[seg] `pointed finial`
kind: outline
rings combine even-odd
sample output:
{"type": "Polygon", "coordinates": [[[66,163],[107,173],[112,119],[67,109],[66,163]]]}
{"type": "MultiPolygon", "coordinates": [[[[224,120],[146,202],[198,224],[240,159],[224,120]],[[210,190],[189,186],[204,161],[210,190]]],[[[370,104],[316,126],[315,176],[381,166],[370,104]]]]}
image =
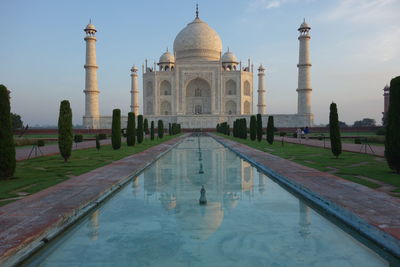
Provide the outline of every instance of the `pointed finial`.
{"type": "Polygon", "coordinates": [[[306,22],[304,17],[303,19],[303,23],[305,23],[306,22]]]}
{"type": "Polygon", "coordinates": [[[229,45],[227,48],[227,52],[231,52],[229,50],[229,45]]]}
{"type": "Polygon", "coordinates": [[[196,5],[196,18],[199,18],[198,3],[197,2],[196,5]]]}
{"type": "Polygon", "coordinates": [[[89,21],[89,24],[91,24],[91,18],[89,21]]]}
{"type": "Polygon", "coordinates": [[[168,50],[168,45],[166,48],[166,52],[170,52],[168,50]]]}

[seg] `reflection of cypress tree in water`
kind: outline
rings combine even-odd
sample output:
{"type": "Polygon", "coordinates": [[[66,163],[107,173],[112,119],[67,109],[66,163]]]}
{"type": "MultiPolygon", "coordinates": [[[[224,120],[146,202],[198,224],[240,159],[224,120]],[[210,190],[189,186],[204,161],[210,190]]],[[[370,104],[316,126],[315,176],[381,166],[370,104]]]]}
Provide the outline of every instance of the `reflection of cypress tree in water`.
{"type": "Polygon", "coordinates": [[[97,210],[91,214],[90,217],[88,224],[89,230],[89,234],[90,239],[94,241],[98,239],[98,235],[99,235],[98,231],[99,227],[99,210],[97,210]]]}
{"type": "Polygon", "coordinates": [[[299,221],[300,230],[299,232],[301,237],[306,238],[310,235],[310,224],[311,226],[310,217],[310,209],[303,201],[299,199],[299,221]]]}

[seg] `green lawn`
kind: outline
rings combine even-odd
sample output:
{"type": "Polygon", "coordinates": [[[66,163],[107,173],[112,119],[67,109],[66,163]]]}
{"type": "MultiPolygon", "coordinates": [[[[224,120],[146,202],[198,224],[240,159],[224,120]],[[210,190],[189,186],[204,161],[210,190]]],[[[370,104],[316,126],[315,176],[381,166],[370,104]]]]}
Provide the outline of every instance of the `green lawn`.
{"type": "Polygon", "coordinates": [[[328,172],[334,170],[338,170],[333,174],[335,175],[354,182],[365,185],[372,188],[376,188],[381,185],[362,179],[356,176],[361,176],[371,178],[397,187],[396,191],[400,191],[400,175],[396,174],[389,169],[384,158],[364,154],[348,152],[343,152],[338,159],[333,156],[330,149],[325,149],[297,144],[285,143],[283,147],[280,141],[274,143],[270,145],[264,140],[260,142],[257,141],[245,140],[219,134],[219,135],[260,150],[295,162],[324,172],[328,172]]]}
{"type": "MultiPolygon", "coordinates": [[[[133,154],[143,151],[151,147],[176,137],[176,136],[165,136],[160,140],[155,139],[154,141],[147,139],[140,145],[137,144],[133,147],[128,147],[125,142],[119,150],[113,150],[111,145],[101,147],[99,152],[95,148],[73,151],[69,163],[64,163],[62,158],[58,155],[41,157],[23,161],[17,162],[16,172],[14,178],[9,180],[0,180],[0,200],[15,197],[21,192],[25,192],[30,194],[34,193],[61,182],[73,176],[77,176],[133,154]]],[[[8,203],[12,201],[0,201],[0,206],[8,203]]]]}
{"type": "MultiPolygon", "coordinates": [[[[25,134],[20,138],[58,138],[58,134],[25,134]]],[[[96,134],[80,134],[84,137],[82,138],[95,138],[96,134]]],[[[14,135],[15,138],[19,138],[19,135],[14,135]]]]}

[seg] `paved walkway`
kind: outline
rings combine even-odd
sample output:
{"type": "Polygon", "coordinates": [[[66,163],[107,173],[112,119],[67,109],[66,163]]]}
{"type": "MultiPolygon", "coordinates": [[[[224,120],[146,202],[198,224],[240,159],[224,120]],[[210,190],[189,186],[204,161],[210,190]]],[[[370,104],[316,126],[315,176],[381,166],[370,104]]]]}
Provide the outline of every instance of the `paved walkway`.
{"type": "MultiPolygon", "coordinates": [[[[58,144],[53,144],[49,145],[45,145],[44,147],[40,147],[40,152],[39,150],[35,151],[38,153],[33,152],[31,146],[28,147],[16,148],[16,161],[20,161],[28,159],[29,155],[31,154],[30,158],[34,158],[43,156],[60,154],[59,153],[59,151],[58,144]],[[32,151],[32,155],[31,152],[32,151]]],[[[90,141],[86,141],[79,143],[78,143],[77,147],[74,142],[73,144],[73,150],[78,150],[83,149],[92,148],[96,146],[96,142],[97,141],[94,140],[90,141]]],[[[111,144],[111,139],[107,139],[105,140],[101,140],[101,145],[107,145],[111,144]]]]}
{"type": "Polygon", "coordinates": [[[290,161],[227,139],[211,134],[217,140],[221,143],[242,156],[262,170],[307,198],[332,214],[332,213],[379,244],[383,245],[398,256],[400,256],[400,199],[355,183],[342,179],[331,174],[325,173],[319,171],[290,161]]]}
{"type": "Polygon", "coordinates": [[[51,236],[58,233],[81,216],[89,209],[97,205],[99,200],[115,191],[131,178],[172,148],[179,142],[185,138],[187,134],[181,136],[152,147],[144,151],[114,162],[110,164],[73,178],[7,205],[0,207],[0,266],[11,266],[17,262],[22,256],[33,248],[43,245],[44,240],[50,239],[51,236]]]}
{"type": "MultiPolygon", "coordinates": [[[[382,157],[384,157],[384,146],[370,145],[361,144],[343,143],[342,141],[342,150],[345,151],[351,152],[364,153],[382,157]]],[[[326,138],[325,143],[321,140],[311,139],[300,139],[288,137],[284,137],[284,141],[287,142],[291,143],[307,145],[309,146],[320,147],[330,148],[330,140],[326,138]]],[[[276,140],[281,141],[283,137],[276,137],[275,136],[276,140]]]]}

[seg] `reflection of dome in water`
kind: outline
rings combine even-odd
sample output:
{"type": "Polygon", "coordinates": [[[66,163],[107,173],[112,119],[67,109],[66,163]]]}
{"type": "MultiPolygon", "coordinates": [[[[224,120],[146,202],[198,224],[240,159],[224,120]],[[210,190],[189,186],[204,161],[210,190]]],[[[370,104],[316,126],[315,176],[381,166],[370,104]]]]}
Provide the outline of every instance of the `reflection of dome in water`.
{"type": "Polygon", "coordinates": [[[223,220],[224,212],[219,202],[208,202],[207,205],[202,206],[196,205],[197,206],[192,205],[184,206],[177,215],[178,220],[178,224],[181,226],[182,232],[192,239],[206,240],[219,228],[223,220]]]}

